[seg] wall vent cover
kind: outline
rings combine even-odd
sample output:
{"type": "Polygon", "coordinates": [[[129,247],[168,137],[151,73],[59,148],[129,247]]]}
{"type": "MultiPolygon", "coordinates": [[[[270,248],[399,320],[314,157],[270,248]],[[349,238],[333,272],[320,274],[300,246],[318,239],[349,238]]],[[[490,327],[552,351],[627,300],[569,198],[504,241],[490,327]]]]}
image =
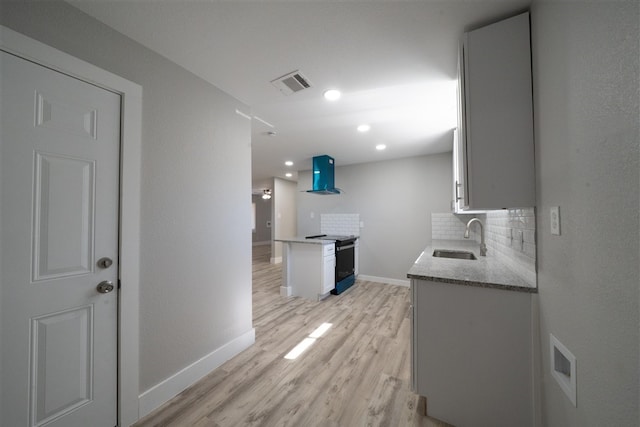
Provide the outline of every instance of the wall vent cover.
{"type": "Polygon", "coordinates": [[[576,357],[552,334],[550,334],[550,361],[551,373],[561,388],[576,408],[577,406],[576,397],[577,393],[576,380],[576,357]]]}
{"type": "Polygon", "coordinates": [[[310,88],[311,84],[307,78],[300,72],[297,70],[292,72],[275,79],[270,82],[277,88],[285,95],[290,95],[297,92],[310,88]]]}

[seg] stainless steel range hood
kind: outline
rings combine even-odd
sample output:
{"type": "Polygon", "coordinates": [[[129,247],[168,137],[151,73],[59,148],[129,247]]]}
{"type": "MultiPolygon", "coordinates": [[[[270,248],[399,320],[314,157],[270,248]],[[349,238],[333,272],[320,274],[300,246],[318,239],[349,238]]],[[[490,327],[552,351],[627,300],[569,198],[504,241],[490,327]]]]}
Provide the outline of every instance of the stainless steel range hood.
{"type": "Polygon", "coordinates": [[[324,155],[313,157],[312,189],[307,191],[308,193],[326,195],[340,194],[341,190],[335,187],[334,178],[334,169],[335,167],[333,158],[327,155],[324,155]]]}

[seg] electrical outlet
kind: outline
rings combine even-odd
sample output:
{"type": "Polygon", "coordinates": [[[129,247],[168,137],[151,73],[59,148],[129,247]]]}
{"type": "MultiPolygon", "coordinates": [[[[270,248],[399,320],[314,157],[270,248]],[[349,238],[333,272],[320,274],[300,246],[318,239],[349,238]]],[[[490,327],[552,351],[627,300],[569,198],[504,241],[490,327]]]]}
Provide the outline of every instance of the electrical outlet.
{"type": "Polygon", "coordinates": [[[559,235],[561,234],[560,227],[560,210],[559,206],[555,206],[557,207],[551,207],[550,210],[550,224],[551,234],[554,235],[559,235]]]}

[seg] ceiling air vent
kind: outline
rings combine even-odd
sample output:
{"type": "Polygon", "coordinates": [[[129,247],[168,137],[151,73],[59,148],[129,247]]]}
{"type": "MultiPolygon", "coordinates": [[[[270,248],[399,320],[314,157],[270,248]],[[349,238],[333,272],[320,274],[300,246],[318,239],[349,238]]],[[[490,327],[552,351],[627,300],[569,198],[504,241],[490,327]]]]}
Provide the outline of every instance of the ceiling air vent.
{"type": "Polygon", "coordinates": [[[306,77],[305,77],[297,70],[287,74],[271,81],[272,84],[277,88],[285,95],[289,95],[303,90],[311,87],[311,85],[306,77]]]}

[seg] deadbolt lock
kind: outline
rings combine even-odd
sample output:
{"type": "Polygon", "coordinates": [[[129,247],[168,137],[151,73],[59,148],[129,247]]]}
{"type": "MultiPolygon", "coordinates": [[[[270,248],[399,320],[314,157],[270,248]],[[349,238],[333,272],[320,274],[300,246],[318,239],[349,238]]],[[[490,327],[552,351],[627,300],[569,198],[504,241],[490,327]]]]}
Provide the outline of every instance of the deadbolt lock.
{"type": "Polygon", "coordinates": [[[102,257],[104,258],[100,258],[97,263],[98,267],[105,269],[111,266],[113,263],[112,259],[108,257],[102,257]]]}

